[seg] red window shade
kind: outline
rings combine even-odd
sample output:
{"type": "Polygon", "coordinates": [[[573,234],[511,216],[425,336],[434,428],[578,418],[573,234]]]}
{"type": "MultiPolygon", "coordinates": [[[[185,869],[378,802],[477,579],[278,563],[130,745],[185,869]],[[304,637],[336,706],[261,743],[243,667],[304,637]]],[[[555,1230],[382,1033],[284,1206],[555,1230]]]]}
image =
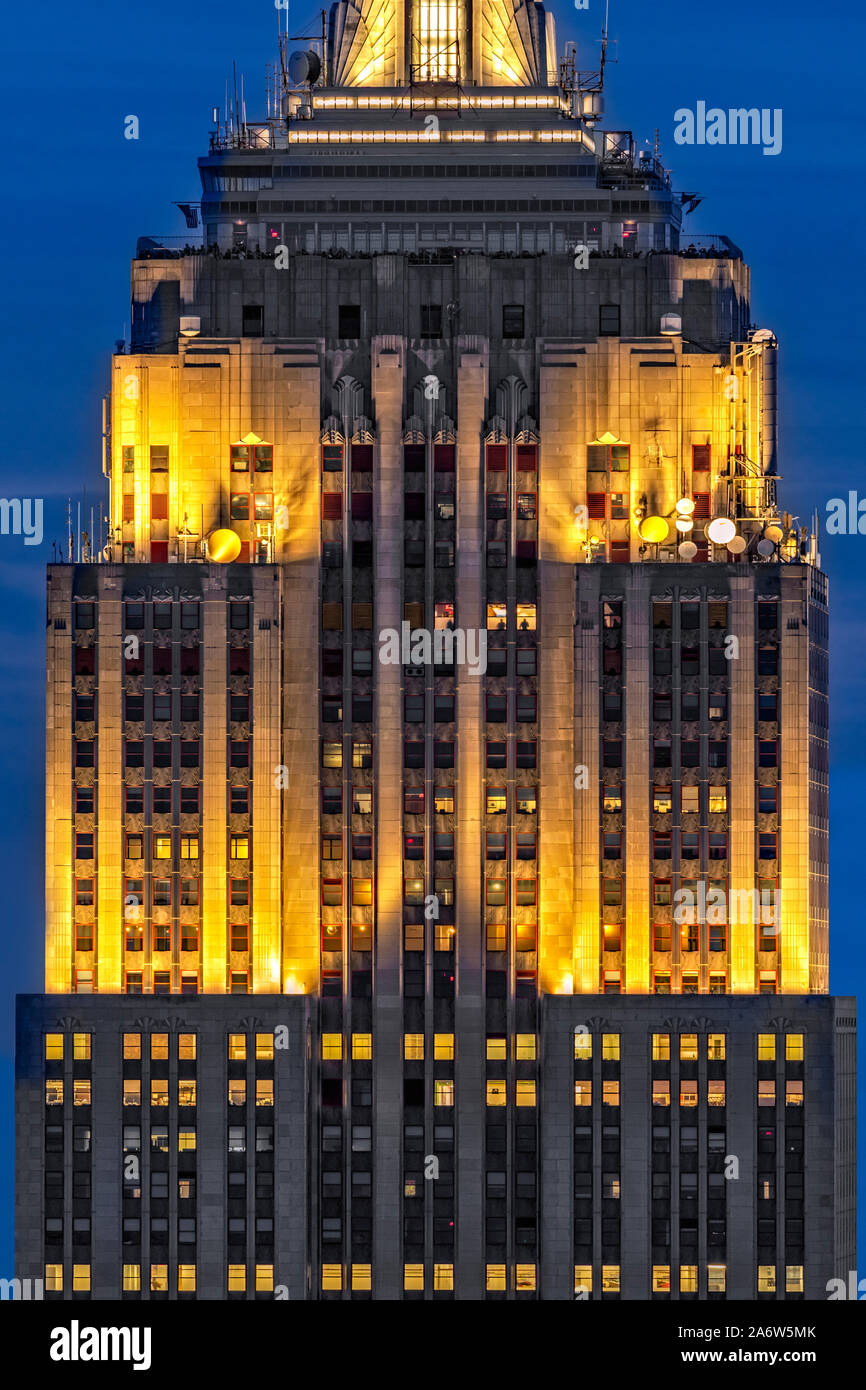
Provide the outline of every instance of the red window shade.
{"type": "Polygon", "coordinates": [[[240,563],[249,563],[250,551],[250,545],[248,541],[242,541],[238,559],[240,563]]]}
{"type": "Polygon", "coordinates": [[[151,563],[168,563],[168,541],[151,541],[151,563]]]}
{"type": "Polygon", "coordinates": [[[152,520],[168,520],[168,495],[164,493],[158,493],[151,496],[151,516],[152,520]]]}
{"type": "Polygon", "coordinates": [[[709,519],[710,515],[710,497],[709,493],[694,493],[693,498],[695,505],[695,509],[693,515],[695,519],[709,519]]]}
{"type": "Polygon", "coordinates": [[[710,467],[710,445],[706,444],[702,445],[694,445],[692,449],[692,466],[694,471],[709,471],[710,467]]]}
{"type": "Polygon", "coordinates": [[[440,472],[453,472],[455,469],[455,446],[452,444],[439,444],[434,446],[434,470],[440,472]]]}
{"type": "Polygon", "coordinates": [[[629,541],[611,541],[611,563],[628,563],[629,559],[629,541]]]}
{"type": "Polygon", "coordinates": [[[326,492],[322,494],[323,516],[323,520],[339,520],[342,516],[343,497],[341,492],[326,492]]]}
{"type": "Polygon", "coordinates": [[[521,471],[533,472],[537,472],[537,445],[518,445],[516,453],[516,468],[521,471]]]}
{"type": "Polygon", "coordinates": [[[488,471],[505,471],[507,468],[507,446],[502,444],[491,444],[487,446],[486,455],[486,465],[488,471]]]}
{"type": "Polygon", "coordinates": [[[368,520],[372,519],[373,511],[373,498],[372,493],[360,492],[354,492],[351,498],[351,510],[353,520],[368,520]]]}
{"type": "Polygon", "coordinates": [[[695,541],[697,548],[697,552],[693,559],[694,563],[708,562],[709,556],[708,542],[703,542],[695,541]]]}
{"type": "Polygon", "coordinates": [[[604,520],[606,516],[606,502],[607,494],[595,492],[587,494],[587,503],[588,517],[591,519],[604,520]]]}
{"type": "Polygon", "coordinates": [[[94,674],[95,666],[95,647],[75,647],[75,673],[82,675],[90,675],[94,674]]]}
{"type": "Polygon", "coordinates": [[[372,471],[373,463],[373,446],[368,444],[364,445],[360,444],[353,444],[351,452],[351,465],[353,471],[372,471]]]}
{"type": "Polygon", "coordinates": [[[529,561],[536,559],[536,542],[533,540],[518,540],[516,546],[516,555],[518,560],[529,561]]]}
{"type": "Polygon", "coordinates": [[[134,521],[135,512],[134,503],[134,494],[129,493],[123,495],[123,508],[122,517],[124,522],[130,522],[134,521]]]}

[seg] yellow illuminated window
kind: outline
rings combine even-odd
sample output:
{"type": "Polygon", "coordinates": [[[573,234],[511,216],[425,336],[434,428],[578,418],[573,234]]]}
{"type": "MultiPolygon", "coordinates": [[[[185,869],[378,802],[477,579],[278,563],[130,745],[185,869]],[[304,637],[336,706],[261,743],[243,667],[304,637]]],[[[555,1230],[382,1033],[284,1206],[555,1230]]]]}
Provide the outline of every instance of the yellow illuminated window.
{"type": "Polygon", "coordinates": [[[338,1264],[323,1264],[322,1269],[322,1291],[338,1291],[342,1289],[342,1266],[338,1264]]]}
{"type": "Polygon", "coordinates": [[[454,1269],[452,1264],[442,1264],[436,1263],[433,1268],[433,1285],[434,1291],[452,1291],[454,1288],[454,1269]]]}
{"type": "Polygon", "coordinates": [[[62,1292],[63,1286],[63,1268],[62,1264],[46,1264],[45,1269],[44,1286],[46,1292],[62,1292]]]}
{"type": "Polygon", "coordinates": [[[533,1264],[517,1264],[515,1267],[515,1287],[517,1291],[534,1291],[536,1288],[536,1266],[533,1264]]]}
{"type": "Polygon", "coordinates": [[[159,860],[170,859],[172,854],[171,835],[165,835],[155,834],[153,841],[153,852],[154,858],[159,860]]]}
{"type": "Polygon", "coordinates": [[[699,1055],[698,1046],[698,1036],[695,1034],[682,1034],[680,1037],[680,1056],[681,1060],[697,1060],[699,1055]]]}
{"type": "Polygon", "coordinates": [[[652,1036],[652,1060],[657,1061],[666,1061],[670,1060],[670,1034],[666,1033],[654,1033],[652,1036]]]}
{"type": "Polygon", "coordinates": [[[506,1083],[504,1079],[501,1080],[488,1080],[486,1083],[486,1103],[488,1107],[502,1107],[506,1105],[506,1083]]]}
{"type": "Polygon", "coordinates": [[[771,1061],[775,1060],[776,1052],[775,1044],[776,1040],[775,1034],[759,1034],[757,1041],[757,1057],[759,1061],[771,1061]]]}
{"type": "Polygon", "coordinates": [[[612,1265],[602,1265],[602,1292],[620,1292],[620,1266],[612,1265]]]}
{"type": "Polygon", "coordinates": [[[723,786],[710,785],[709,789],[708,800],[708,806],[709,812],[725,813],[727,809],[727,788],[723,786]]]}
{"type": "Polygon", "coordinates": [[[90,1291],[91,1285],[91,1266],[88,1264],[73,1264],[72,1275],[72,1287],[74,1292],[86,1292],[90,1291]]]}
{"type": "Polygon", "coordinates": [[[707,1266],[707,1293],[724,1293],[726,1289],[726,1266],[721,1264],[711,1264],[707,1266]]]}
{"type": "Polygon", "coordinates": [[[139,1106],[141,1103],[141,1083],[140,1079],[125,1079],[123,1082],[123,1106],[139,1106]]]}
{"type": "Polygon", "coordinates": [[[574,1034],[574,1058],[580,1060],[589,1060],[592,1056],[592,1035],[585,1031],[580,1031],[576,1030],[574,1034]]]}
{"type": "Polygon", "coordinates": [[[227,1283],[227,1292],[244,1292],[246,1288],[246,1269],[244,1264],[229,1264],[228,1268],[227,1283]]]}
{"type": "Polygon", "coordinates": [[[64,1035],[61,1033],[45,1033],[45,1060],[62,1060],[64,1055],[64,1035]]]}
{"type": "Polygon", "coordinates": [[[196,1056],[196,1033],[182,1033],[178,1035],[178,1058],[181,1060],[195,1060],[196,1056]]]}
{"type": "Polygon", "coordinates": [[[536,1084],[535,1080],[522,1079],[517,1079],[515,1093],[515,1105],[519,1107],[534,1107],[536,1104],[536,1084]]]}
{"type": "Polygon", "coordinates": [[[588,1295],[592,1290],[592,1265],[574,1265],[574,1294],[579,1294],[588,1295]]]}
{"type": "Polygon", "coordinates": [[[611,1080],[604,1080],[602,1083],[602,1104],[609,1106],[619,1106],[620,1102],[620,1085],[619,1081],[611,1080]]]}
{"type": "Polygon", "coordinates": [[[246,1035],[242,1033],[233,1033],[228,1035],[228,1057],[230,1061],[246,1060],[246,1035]]]}
{"type": "Polygon", "coordinates": [[[197,860],[199,857],[199,838],[197,834],[194,835],[182,835],[180,842],[180,857],[184,860],[197,860]]]}
{"type": "Polygon", "coordinates": [[[449,1079],[434,1081],[434,1105],[439,1106],[454,1106],[454,1081],[449,1079]]]}
{"type": "Polygon", "coordinates": [[[670,1081],[662,1079],[657,1079],[652,1081],[652,1104],[655,1106],[670,1106],[670,1081]]]}
{"type": "Polygon", "coordinates": [[[802,1080],[786,1080],[785,1087],[785,1099],[786,1105],[802,1105],[804,1097],[804,1084],[802,1080]]]}
{"type": "Polygon", "coordinates": [[[371,1291],[372,1287],[371,1264],[352,1264],[351,1269],[351,1286],[353,1290],[364,1291],[371,1291]]]}
{"type": "Polygon", "coordinates": [[[693,1107],[697,1106],[698,1100],[698,1084],[696,1080],[681,1080],[680,1085],[680,1105],[684,1107],[693,1107]]]}
{"type": "Polygon", "coordinates": [[[788,1265],[786,1268],[786,1293],[800,1293],[804,1292],[804,1271],[803,1266],[796,1266],[788,1265]]]}
{"type": "Polygon", "coordinates": [[[423,1060],[424,1056],[424,1035],[419,1033],[408,1033],[404,1035],[404,1060],[423,1060]]]}
{"type": "Polygon", "coordinates": [[[652,1268],[652,1290],[654,1293],[659,1292],[670,1292],[670,1266],[654,1265],[652,1268]]]}
{"type": "Polygon", "coordinates": [[[167,1033],[155,1033],[151,1035],[151,1058],[158,1060],[167,1060],[169,1056],[169,1038],[167,1033]]]}
{"type": "Polygon", "coordinates": [[[139,1264],[124,1264],[122,1270],[122,1288],[124,1292],[139,1292],[141,1289],[141,1268],[139,1264]]]}
{"type": "Polygon", "coordinates": [[[75,1033],[73,1036],[73,1056],[75,1060],[91,1060],[91,1033],[75,1033]]]}
{"type": "Polygon", "coordinates": [[[63,1104],[63,1083],[62,1079],[48,1079],[45,1084],[45,1103],[50,1106],[63,1104]]]}
{"type": "Polygon", "coordinates": [[[354,1033],[352,1036],[352,1058],[355,1060],[371,1060],[372,1056],[372,1035],[368,1033],[354,1033]]]}
{"type": "Polygon", "coordinates": [[[178,1151],[190,1151],[196,1149],[196,1131],[193,1129],[181,1129],[178,1134],[178,1151]]]}
{"type": "Polygon", "coordinates": [[[614,1061],[620,1061],[620,1035],[617,1033],[606,1033],[602,1035],[602,1056],[603,1060],[614,1061]]]}
{"type": "Polygon", "coordinates": [[[424,951],[424,927],[423,923],[411,924],[404,924],[404,949],[407,951],[424,951]]]}
{"type": "Polygon", "coordinates": [[[91,1103],[91,1084],[90,1080],[81,1080],[77,1079],[73,1081],[73,1106],[89,1106],[91,1103]]]}
{"type": "Polygon", "coordinates": [[[507,1040],[505,1034],[501,1035],[488,1035],[486,1041],[486,1056],[487,1060],[505,1061],[507,1057],[507,1040]]]}
{"type": "Polygon", "coordinates": [[[256,1088],[255,1103],[257,1107],[272,1107],[274,1104],[274,1082],[271,1077],[270,1079],[260,1079],[256,1080],[256,1088]]]}
{"type": "Polygon", "coordinates": [[[490,952],[500,952],[507,950],[507,936],[508,930],[506,924],[492,924],[488,923],[486,927],[486,949],[490,952]]]}
{"type": "Polygon", "coordinates": [[[124,1059],[132,1060],[141,1059],[141,1037],[140,1033],[124,1033],[123,1038],[123,1055],[124,1059]]]}
{"type": "Polygon", "coordinates": [[[456,930],[454,926],[444,923],[434,923],[434,950],[448,952],[454,949],[456,937],[456,930]]]}
{"type": "Polygon", "coordinates": [[[804,1061],[804,1035],[801,1033],[787,1033],[785,1041],[785,1056],[787,1061],[804,1061]]]}
{"type": "Polygon", "coordinates": [[[233,860],[247,860],[249,857],[249,837],[246,835],[234,834],[230,836],[230,855],[233,860]]]}
{"type": "Polygon", "coordinates": [[[770,1107],[775,1105],[775,1081],[771,1079],[758,1081],[758,1093],[757,1102],[759,1107],[770,1107]]]}
{"type": "Polygon", "coordinates": [[[515,1040],[515,1056],[517,1060],[536,1060],[536,1036],[533,1032],[528,1034],[517,1034],[515,1040]]]}
{"type": "Polygon", "coordinates": [[[775,1266],[771,1265],[758,1265],[757,1282],[758,1292],[775,1292],[776,1288],[776,1275],[775,1266]]]}
{"type": "Polygon", "coordinates": [[[273,1060],[274,1056],[274,1035],[270,1032],[265,1033],[256,1033],[255,1054],[257,1060],[273,1060]]]}
{"type": "Polygon", "coordinates": [[[169,1102],[168,1085],[168,1080],[161,1080],[151,1079],[151,1088],[150,1103],[152,1107],[167,1107],[169,1102]]]}
{"type": "Polygon", "coordinates": [[[405,1291],[423,1291],[424,1287],[424,1268],[423,1264],[413,1264],[404,1264],[404,1279],[403,1286],[405,1291]]]}
{"type": "Polygon", "coordinates": [[[450,1033],[438,1033],[434,1035],[434,1060],[454,1060],[454,1035],[450,1033]]]}
{"type": "Polygon", "coordinates": [[[255,1286],[256,1292],[273,1292],[274,1286],[274,1278],[273,1265],[269,1263],[256,1264],[255,1268],[255,1286]]]}
{"type": "Polygon", "coordinates": [[[189,1293],[195,1292],[196,1286],[196,1266],[192,1264],[178,1264],[178,1293],[184,1292],[189,1293]]]}
{"type": "Polygon", "coordinates": [[[192,1106],[196,1105],[196,1080],[185,1079],[178,1082],[178,1104],[185,1106],[192,1106]]]}
{"type": "Polygon", "coordinates": [[[486,1289],[489,1291],[505,1291],[507,1286],[506,1283],[506,1266],[503,1264],[488,1264],[486,1267],[486,1289]]]}
{"type": "Polygon", "coordinates": [[[323,1060],[341,1060],[343,1053],[343,1038],[341,1033],[326,1033],[322,1035],[322,1056],[323,1060]]]}
{"type": "Polygon", "coordinates": [[[726,1035],[723,1033],[711,1034],[708,1035],[707,1044],[707,1052],[708,1060],[715,1061],[720,1061],[725,1060],[726,1052],[726,1035]]]}
{"type": "Polygon", "coordinates": [[[709,1106],[714,1107],[721,1107],[725,1105],[726,1101],[726,1084],[724,1080],[708,1080],[708,1086],[707,1101],[709,1106]]]}
{"type": "Polygon", "coordinates": [[[246,1098],[246,1083],[244,1079],[230,1078],[228,1082],[228,1104],[231,1106],[240,1106],[245,1104],[246,1098]]]}
{"type": "Polygon", "coordinates": [[[579,1080],[574,1082],[575,1106],[580,1107],[587,1107],[591,1106],[592,1100],[592,1085],[591,1081],[585,1080],[579,1080]]]}
{"type": "Polygon", "coordinates": [[[698,1291],[698,1275],[697,1266],[687,1265],[680,1265],[680,1291],[690,1293],[698,1291]]]}

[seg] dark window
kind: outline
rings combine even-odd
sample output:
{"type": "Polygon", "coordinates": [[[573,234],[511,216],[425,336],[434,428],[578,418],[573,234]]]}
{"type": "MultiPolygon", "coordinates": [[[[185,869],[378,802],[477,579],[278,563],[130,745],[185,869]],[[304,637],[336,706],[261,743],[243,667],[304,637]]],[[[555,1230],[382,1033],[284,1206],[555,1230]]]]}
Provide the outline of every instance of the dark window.
{"type": "Polygon", "coordinates": [[[242,335],[246,337],[263,337],[263,306],[257,305],[244,305],[242,312],[242,335]]]}
{"type": "Polygon", "coordinates": [[[620,306],[607,304],[599,306],[599,336],[620,336],[620,306]]]}
{"type": "Polygon", "coordinates": [[[523,339],[525,335],[525,327],[524,322],[525,316],[524,305],[508,304],[503,306],[502,315],[502,337],[506,339],[523,339]]]}
{"type": "Polygon", "coordinates": [[[359,339],[361,335],[361,305],[340,305],[338,309],[338,338],[359,339]]]}
{"type": "Polygon", "coordinates": [[[439,339],[442,335],[442,306],[437,304],[421,305],[421,337],[439,339]]]}

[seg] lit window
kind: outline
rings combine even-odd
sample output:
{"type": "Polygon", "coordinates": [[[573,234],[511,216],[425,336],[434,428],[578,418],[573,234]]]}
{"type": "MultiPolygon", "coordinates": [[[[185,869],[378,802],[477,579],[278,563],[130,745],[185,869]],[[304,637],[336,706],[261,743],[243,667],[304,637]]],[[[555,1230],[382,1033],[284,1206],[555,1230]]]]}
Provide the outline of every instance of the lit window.
{"type": "Polygon", "coordinates": [[[228,1035],[228,1059],[232,1061],[246,1060],[246,1035],[242,1033],[233,1033],[228,1035]]]}
{"type": "Polygon", "coordinates": [[[775,1061],[776,1049],[775,1045],[776,1041],[775,1034],[759,1034],[757,1041],[757,1059],[760,1061],[775,1061]]]}
{"type": "Polygon", "coordinates": [[[575,1107],[587,1107],[591,1106],[592,1100],[592,1085],[591,1081],[585,1080],[579,1080],[574,1083],[575,1107]]]}
{"type": "Polygon", "coordinates": [[[667,1080],[657,1080],[652,1081],[652,1104],[655,1106],[670,1106],[670,1082],[667,1080]]]}
{"type": "Polygon", "coordinates": [[[515,1287],[517,1291],[534,1291],[536,1288],[536,1266],[533,1264],[517,1264],[515,1267],[515,1287]]]}
{"type": "Polygon", "coordinates": [[[44,1286],[46,1292],[62,1292],[63,1288],[63,1269],[62,1264],[49,1264],[45,1266],[44,1286]]]}
{"type": "Polygon", "coordinates": [[[257,1107],[272,1107],[274,1104],[274,1082],[272,1078],[269,1079],[256,1079],[256,1091],[255,1102],[257,1107]]]}
{"type": "Polygon", "coordinates": [[[63,1081],[60,1079],[51,1079],[46,1081],[45,1098],[46,1105],[63,1105],[63,1081]]]}
{"type": "Polygon", "coordinates": [[[620,1085],[619,1081],[613,1080],[604,1080],[602,1083],[602,1104],[608,1106],[619,1106],[620,1102],[620,1085]]]}
{"type": "Polygon", "coordinates": [[[726,1034],[711,1034],[708,1035],[707,1044],[707,1056],[709,1061],[721,1061],[725,1060],[726,1052],[726,1034]]]}
{"type": "Polygon", "coordinates": [[[434,1106],[453,1106],[454,1102],[454,1081],[449,1079],[447,1080],[434,1080],[434,1106]]]}
{"type": "Polygon", "coordinates": [[[351,1289],[358,1291],[371,1291],[372,1287],[372,1279],[371,1264],[359,1264],[351,1265],[351,1289]]]}
{"type": "Polygon", "coordinates": [[[249,857],[249,837],[245,835],[230,835],[230,854],[232,859],[237,860],[247,860],[249,857]]]}
{"type": "Polygon", "coordinates": [[[180,1080],[178,1083],[178,1104],[185,1106],[194,1106],[196,1103],[196,1080],[180,1080]]]}
{"type": "Polygon", "coordinates": [[[759,1293],[767,1292],[771,1293],[775,1293],[776,1289],[776,1275],[775,1266],[771,1265],[759,1265],[757,1273],[757,1288],[759,1293]]]}
{"type": "Polygon", "coordinates": [[[74,1060],[91,1060],[91,1034],[87,1033],[75,1033],[73,1036],[73,1054],[74,1060]]]}
{"type": "Polygon", "coordinates": [[[141,1288],[141,1268],[139,1264],[124,1264],[122,1268],[122,1288],[124,1292],[140,1292],[141,1288]]]}
{"type": "Polygon", "coordinates": [[[75,1079],[73,1082],[73,1105],[77,1107],[80,1106],[89,1106],[91,1103],[91,1084],[90,1080],[83,1080],[75,1079]]]}
{"type": "Polygon", "coordinates": [[[618,1293],[620,1290],[620,1266],[610,1265],[602,1265],[602,1293],[618,1293]]]}
{"type": "Polygon", "coordinates": [[[452,1291],[454,1288],[454,1268],[452,1264],[440,1264],[436,1263],[433,1268],[433,1285],[434,1291],[452,1291]]]}
{"type": "Polygon", "coordinates": [[[536,1036],[533,1032],[528,1034],[517,1034],[515,1040],[515,1056],[517,1060],[536,1060],[536,1036]]]}
{"type": "Polygon", "coordinates": [[[193,1151],[196,1149],[196,1133],[195,1129],[181,1129],[178,1133],[178,1152],[193,1151]]]}
{"type": "Polygon", "coordinates": [[[771,1079],[758,1081],[758,1091],[757,1102],[759,1107],[771,1107],[775,1105],[775,1081],[771,1079]]]}
{"type": "Polygon", "coordinates": [[[486,1291],[505,1291],[507,1286],[506,1283],[506,1266],[503,1264],[488,1264],[486,1267],[486,1291]]]}
{"type": "Polygon", "coordinates": [[[338,1264],[323,1264],[322,1269],[322,1292],[335,1291],[340,1291],[342,1288],[342,1266],[338,1264]]]}
{"type": "Polygon", "coordinates": [[[196,1057],[196,1033],[182,1033],[178,1035],[178,1058],[181,1060],[194,1060],[196,1057]]]}
{"type": "Polygon", "coordinates": [[[244,1292],[246,1289],[246,1267],[242,1264],[229,1264],[227,1278],[227,1290],[229,1293],[236,1292],[244,1292]]]}
{"type": "Polygon", "coordinates": [[[167,1264],[151,1264],[150,1269],[150,1288],[151,1292],[168,1292],[168,1268],[167,1264]]]}
{"type": "Polygon", "coordinates": [[[575,1295],[588,1296],[592,1289],[592,1265],[574,1265],[574,1291],[575,1295]]]}
{"type": "Polygon", "coordinates": [[[802,1080],[786,1080],[785,1087],[785,1101],[786,1105],[793,1105],[802,1106],[804,1098],[804,1084],[802,1080]]]}
{"type": "Polygon", "coordinates": [[[91,1288],[91,1266],[88,1264],[73,1264],[72,1277],[72,1287],[74,1292],[89,1292],[91,1288]]]}
{"type": "Polygon", "coordinates": [[[786,1268],[786,1293],[803,1293],[804,1289],[804,1271],[803,1266],[798,1266],[788,1265],[786,1268]]]}
{"type": "Polygon", "coordinates": [[[167,1107],[169,1102],[168,1085],[168,1080],[158,1080],[152,1079],[150,1101],[151,1106],[160,1108],[167,1107]]]}
{"type": "Polygon", "coordinates": [[[670,1266],[654,1265],[652,1268],[652,1293],[666,1293],[670,1292],[670,1266]]]}
{"type": "Polygon", "coordinates": [[[449,1033],[438,1033],[434,1035],[434,1060],[453,1060],[455,1055],[454,1046],[454,1035],[449,1033]]]}
{"type": "Polygon", "coordinates": [[[123,1082],[123,1106],[140,1106],[141,1102],[141,1081],[138,1079],[125,1079],[123,1082]]]}
{"type": "Polygon", "coordinates": [[[423,1291],[424,1287],[424,1268],[423,1264],[404,1264],[404,1279],[403,1286],[405,1291],[423,1291]]]}
{"type": "Polygon", "coordinates": [[[155,834],[153,838],[153,850],[154,858],[159,859],[171,859],[171,836],[155,834]]]}
{"type": "Polygon", "coordinates": [[[680,1037],[680,1059],[689,1061],[698,1060],[698,1036],[695,1034],[682,1034],[680,1037]]]}
{"type": "Polygon", "coordinates": [[[504,1107],[507,1101],[506,1086],[505,1079],[501,1080],[487,1080],[486,1085],[486,1103],[488,1107],[504,1107]]]}
{"type": "Polygon", "coordinates": [[[256,1292],[272,1293],[274,1289],[274,1276],[272,1264],[256,1264],[255,1269],[255,1288],[256,1292]]]}
{"type": "Polygon", "coordinates": [[[404,1034],[404,1060],[423,1060],[424,1056],[424,1034],[404,1034]]]}
{"type": "Polygon", "coordinates": [[[726,1289],[726,1266],[721,1264],[711,1264],[707,1266],[707,1294],[724,1293],[726,1289]]]}
{"type": "Polygon", "coordinates": [[[670,1061],[670,1034],[666,1033],[654,1033],[652,1036],[652,1060],[657,1061],[670,1061]]]}
{"type": "Polygon", "coordinates": [[[355,1060],[372,1060],[372,1035],[368,1033],[354,1033],[352,1036],[352,1058],[355,1060]]]}
{"type": "Polygon", "coordinates": [[[64,1053],[64,1035],[61,1033],[45,1033],[45,1060],[62,1060],[64,1053]]]}
{"type": "Polygon", "coordinates": [[[343,1053],[343,1041],[342,1034],[338,1033],[324,1033],[322,1036],[322,1060],[341,1060],[343,1053]]]}
{"type": "Polygon", "coordinates": [[[708,1080],[708,1087],[707,1102],[710,1107],[723,1107],[726,1103],[726,1084],[724,1080],[708,1080]]]}
{"type": "Polygon", "coordinates": [[[620,1061],[620,1035],[616,1033],[606,1033],[602,1035],[602,1056],[603,1060],[612,1061],[620,1061]]]}
{"type": "Polygon", "coordinates": [[[228,1104],[231,1106],[240,1106],[245,1104],[246,1100],[246,1084],[245,1080],[236,1078],[230,1078],[228,1082],[228,1104]]]}
{"type": "Polygon", "coordinates": [[[681,1080],[680,1085],[680,1105],[684,1107],[693,1107],[697,1106],[698,1100],[698,1084],[696,1080],[681,1080]]]}
{"type": "Polygon", "coordinates": [[[516,1083],[515,1098],[515,1104],[519,1107],[534,1107],[536,1104],[536,1084],[535,1080],[529,1079],[517,1079],[516,1083]]]}
{"type": "Polygon", "coordinates": [[[575,1031],[574,1036],[574,1058],[580,1060],[589,1060],[592,1056],[592,1035],[584,1031],[575,1031]]]}
{"type": "Polygon", "coordinates": [[[683,1265],[680,1268],[680,1292],[689,1293],[694,1293],[698,1292],[698,1277],[697,1266],[683,1265]]]}
{"type": "Polygon", "coordinates": [[[785,1056],[787,1061],[804,1061],[804,1035],[800,1033],[787,1033],[785,1041],[785,1056]]]}
{"type": "Polygon", "coordinates": [[[273,1060],[274,1056],[274,1038],[272,1033],[256,1033],[255,1056],[257,1060],[273,1060]]]}
{"type": "Polygon", "coordinates": [[[191,1293],[195,1292],[196,1286],[196,1266],[189,1264],[178,1264],[178,1293],[191,1293]]]}

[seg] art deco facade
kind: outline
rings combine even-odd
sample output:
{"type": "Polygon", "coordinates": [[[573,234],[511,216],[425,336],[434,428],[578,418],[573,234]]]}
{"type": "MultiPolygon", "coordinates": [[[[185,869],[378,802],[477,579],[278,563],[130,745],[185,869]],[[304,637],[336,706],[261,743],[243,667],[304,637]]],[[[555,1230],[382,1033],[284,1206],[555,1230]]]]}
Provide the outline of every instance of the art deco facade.
{"type": "Polygon", "coordinates": [[[347,4],[332,7],[324,78],[284,94],[279,118],[219,122],[201,164],[204,246],[181,253],[146,238],[133,264],[132,348],[114,357],[106,453],[111,539],[99,563],[49,568],[46,996],[22,1001],[19,1018],[19,1272],[47,1276],[57,1296],[346,1298],[816,1297],[853,1262],[853,1001],[827,999],[827,593],[813,538],[777,508],[776,339],[750,325],[748,268],[731,240],[682,236],[680,203],[658,158],[639,155],[629,133],[600,130],[596,97],[556,61],[552,23],[538,4],[347,4]],[[387,632],[484,636],[487,664],[382,657],[387,632]],[[683,893],[726,906],[683,918],[683,893]]]}

